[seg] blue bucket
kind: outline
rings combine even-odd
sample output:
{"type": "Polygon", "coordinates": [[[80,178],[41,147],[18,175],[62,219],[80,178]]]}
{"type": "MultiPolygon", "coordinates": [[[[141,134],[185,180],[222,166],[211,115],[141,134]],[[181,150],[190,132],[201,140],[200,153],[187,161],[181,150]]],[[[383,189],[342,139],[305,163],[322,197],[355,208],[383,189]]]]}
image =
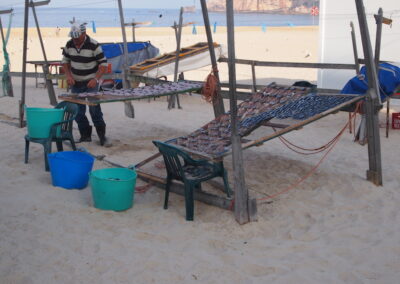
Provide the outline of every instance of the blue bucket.
{"type": "Polygon", "coordinates": [[[48,158],[50,170],[52,181],[53,186],[57,186],[62,187],[66,189],[82,189],[86,187],[88,183],[89,177],[89,173],[92,169],[94,161],[93,157],[86,153],[77,151],[66,151],[62,152],[57,152],[48,154],[48,158]]]}

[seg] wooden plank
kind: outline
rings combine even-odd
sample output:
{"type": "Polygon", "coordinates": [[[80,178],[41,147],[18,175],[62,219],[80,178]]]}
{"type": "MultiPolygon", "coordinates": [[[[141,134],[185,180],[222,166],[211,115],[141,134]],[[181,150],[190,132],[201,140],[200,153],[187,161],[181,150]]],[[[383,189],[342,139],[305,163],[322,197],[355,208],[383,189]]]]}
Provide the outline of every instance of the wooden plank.
{"type": "MultiPolygon", "coordinates": [[[[231,196],[231,198],[219,196],[201,191],[194,191],[194,199],[203,203],[221,208],[227,210],[232,210],[232,206],[233,200],[231,196]]],[[[150,182],[159,188],[165,190],[165,186],[166,182],[165,179],[159,177],[151,174],[142,170],[137,170],[138,177],[142,180],[146,182],[150,182]]],[[[182,183],[172,182],[170,189],[171,192],[184,196],[184,187],[182,183]]]]}
{"type": "MultiPolygon", "coordinates": [[[[241,64],[250,65],[254,64],[254,66],[283,67],[304,68],[308,68],[331,69],[344,69],[355,70],[356,68],[355,64],[347,64],[325,63],[308,63],[284,62],[262,61],[247,60],[243,59],[235,59],[235,63],[237,64],[241,64]]],[[[228,62],[228,58],[221,58],[220,57],[219,62],[228,62]]]]}
{"type": "Polygon", "coordinates": [[[144,165],[153,160],[159,157],[160,155],[161,157],[161,152],[160,154],[159,152],[155,154],[136,164],[135,167],[135,168],[139,168],[144,165]]]}

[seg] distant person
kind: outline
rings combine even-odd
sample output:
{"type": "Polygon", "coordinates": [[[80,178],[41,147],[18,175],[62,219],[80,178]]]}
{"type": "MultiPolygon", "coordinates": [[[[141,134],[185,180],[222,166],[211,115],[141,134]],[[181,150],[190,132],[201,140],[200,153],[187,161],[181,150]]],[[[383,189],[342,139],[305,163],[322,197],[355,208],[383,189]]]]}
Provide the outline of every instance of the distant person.
{"type": "MultiPolygon", "coordinates": [[[[62,64],[64,68],[68,84],[71,88],[72,93],[97,92],[99,87],[98,84],[100,79],[107,69],[107,62],[101,47],[98,42],[91,38],[86,33],[86,23],[80,24],[73,21],[69,35],[72,39],[67,42],[63,50],[63,55],[62,64]]],[[[106,133],[106,125],[103,118],[103,114],[99,104],[95,106],[89,106],[89,112],[93,123],[96,129],[100,141],[100,145],[111,146],[105,135],[106,133]]],[[[92,127],[85,114],[86,110],[86,105],[78,104],[79,110],[76,119],[81,137],[78,142],[91,142],[92,127]]]]}
{"type": "Polygon", "coordinates": [[[58,37],[60,33],[60,28],[58,25],[56,28],[56,36],[58,37]]]}

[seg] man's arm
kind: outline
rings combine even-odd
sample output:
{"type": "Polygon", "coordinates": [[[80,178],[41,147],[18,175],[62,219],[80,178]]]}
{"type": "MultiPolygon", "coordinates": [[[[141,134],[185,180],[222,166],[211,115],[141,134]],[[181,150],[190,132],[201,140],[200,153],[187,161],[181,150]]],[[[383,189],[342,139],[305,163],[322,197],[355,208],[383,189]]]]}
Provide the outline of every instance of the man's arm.
{"type": "Polygon", "coordinates": [[[101,46],[98,44],[94,52],[94,55],[98,64],[98,71],[97,71],[94,79],[90,80],[88,84],[87,85],[88,88],[93,88],[96,86],[103,74],[107,72],[107,61],[102,50],[101,46]]]}
{"type": "Polygon", "coordinates": [[[96,87],[97,84],[101,78],[104,73],[106,73],[107,69],[105,66],[101,65],[99,65],[98,71],[96,73],[95,78],[90,80],[87,85],[88,88],[92,88],[96,87]]]}
{"type": "Polygon", "coordinates": [[[63,63],[62,65],[66,76],[68,85],[73,86],[75,83],[75,81],[72,75],[71,68],[71,67],[70,63],[63,63]]]}

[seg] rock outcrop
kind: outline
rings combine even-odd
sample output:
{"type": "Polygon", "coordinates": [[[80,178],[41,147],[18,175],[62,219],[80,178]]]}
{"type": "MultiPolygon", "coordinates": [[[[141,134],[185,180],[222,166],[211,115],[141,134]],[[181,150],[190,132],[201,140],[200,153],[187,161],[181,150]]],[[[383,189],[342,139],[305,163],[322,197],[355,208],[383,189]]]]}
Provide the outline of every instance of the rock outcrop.
{"type": "MultiPolygon", "coordinates": [[[[305,14],[310,13],[312,6],[319,6],[319,0],[257,0],[234,0],[234,8],[235,12],[262,12],[269,13],[292,14],[305,14]]],[[[208,0],[207,3],[208,10],[211,12],[221,12],[225,11],[226,0],[208,0]]]]}

